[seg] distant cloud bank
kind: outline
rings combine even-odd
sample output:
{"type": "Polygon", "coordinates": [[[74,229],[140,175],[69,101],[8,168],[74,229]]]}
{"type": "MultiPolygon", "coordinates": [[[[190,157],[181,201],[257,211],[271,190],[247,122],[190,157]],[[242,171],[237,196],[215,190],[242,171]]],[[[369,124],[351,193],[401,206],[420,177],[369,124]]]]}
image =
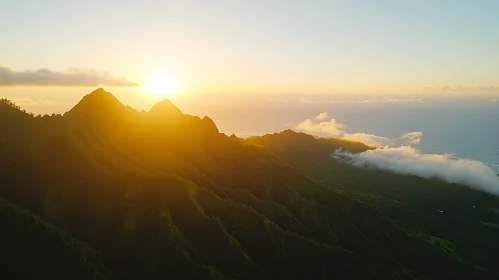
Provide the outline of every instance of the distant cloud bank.
{"type": "Polygon", "coordinates": [[[302,98],[298,100],[298,101],[302,103],[309,103],[313,104],[326,103],[357,103],[361,104],[378,103],[406,103],[419,102],[423,100],[419,99],[405,99],[401,98],[383,99],[376,99],[354,100],[313,100],[302,98]]]}
{"type": "Polygon", "coordinates": [[[17,71],[0,65],[0,86],[86,86],[91,87],[102,86],[131,87],[138,86],[138,84],[122,78],[113,77],[110,73],[91,69],[82,69],[74,68],[64,72],[60,72],[48,69],[17,71]]]}
{"type": "Polygon", "coordinates": [[[56,103],[50,100],[36,100],[29,97],[21,97],[9,98],[2,96],[0,98],[6,98],[14,102],[15,104],[19,106],[32,106],[49,105],[54,104],[56,103]]]}
{"type": "Polygon", "coordinates": [[[428,86],[417,90],[420,91],[443,92],[472,92],[470,93],[476,92],[474,93],[483,92],[499,92],[499,86],[465,86],[458,85],[454,86],[444,86],[436,87],[428,86]]]}
{"type": "Polygon", "coordinates": [[[338,150],[334,153],[333,157],[358,167],[365,167],[385,170],[400,174],[404,174],[415,175],[424,178],[437,178],[449,183],[462,184],[478,190],[499,196],[499,178],[494,171],[481,162],[467,159],[456,159],[447,154],[442,155],[438,154],[423,154],[418,150],[409,146],[403,146],[399,147],[387,147],[370,150],[358,154],[354,154],[338,150]]]}

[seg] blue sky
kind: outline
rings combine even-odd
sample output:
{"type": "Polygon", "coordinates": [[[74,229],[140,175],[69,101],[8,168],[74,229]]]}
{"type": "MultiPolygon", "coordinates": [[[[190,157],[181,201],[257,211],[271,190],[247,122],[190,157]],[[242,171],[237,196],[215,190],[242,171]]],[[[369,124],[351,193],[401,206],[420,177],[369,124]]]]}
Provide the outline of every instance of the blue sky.
{"type": "MultiPolygon", "coordinates": [[[[395,0],[367,1],[240,1],[236,0],[170,1],[38,1],[4,1],[0,13],[0,65],[12,73],[49,69],[54,72],[66,73],[72,69],[91,69],[108,72],[108,76],[123,78],[132,83],[143,84],[153,72],[167,73],[178,82],[178,93],[242,93],[317,94],[372,94],[446,91],[473,94],[481,91],[494,92],[499,91],[499,1],[424,1],[395,0]]],[[[0,96],[49,97],[48,92],[64,91],[78,95],[94,88],[77,82],[72,88],[65,84],[50,87],[16,81],[17,85],[0,85],[0,96]]],[[[115,90],[140,95],[141,87],[122,86],[115,90]]],[[[97,83],[102,79],[101,75],[95,78],[97,83]]],[[[114,90],[115,83],[108,86],[114,90]]]]}

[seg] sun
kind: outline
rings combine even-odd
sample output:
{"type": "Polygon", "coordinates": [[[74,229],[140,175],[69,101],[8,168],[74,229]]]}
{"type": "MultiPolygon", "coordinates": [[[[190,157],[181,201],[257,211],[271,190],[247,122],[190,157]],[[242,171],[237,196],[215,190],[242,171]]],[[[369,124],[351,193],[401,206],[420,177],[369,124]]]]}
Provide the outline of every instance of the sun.
{"type": "Polygon", "coordinates": [[[149,76],[145,83],[144,88],[145,92],[151,95],[164,98],[166,97],[170,97],[176,94],[178,89],[175,81],[172,76],[166,73],[156,73],[149,76]]]}

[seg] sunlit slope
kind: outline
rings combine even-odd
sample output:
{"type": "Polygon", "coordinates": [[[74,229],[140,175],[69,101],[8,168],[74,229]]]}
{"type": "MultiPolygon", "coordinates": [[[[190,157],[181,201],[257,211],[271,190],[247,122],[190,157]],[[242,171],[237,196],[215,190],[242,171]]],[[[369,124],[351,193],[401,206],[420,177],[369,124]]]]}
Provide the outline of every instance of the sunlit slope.
{"type": "Polygon", "coordinates": [[[340,279],[440,279],[471,275],[474,271],[436,247],[401,230],[372,207],[311,180],[271,151],[247,144],[234,137],[228,137],[220,133],[211,119],[185,115],[166,99],[147,112],[139,112],[121,104],[111,94],[99,89],[86,97],[64,116],[33,118],[21,112],[16,116],[9,114],[1,125],[18,125],[25,128],[14,133],[0,128],[0,175],[2,179],[0,195],[35,212],[44,219],[70,232],[102,253],[106,265],[120,279],[340,279]]]}

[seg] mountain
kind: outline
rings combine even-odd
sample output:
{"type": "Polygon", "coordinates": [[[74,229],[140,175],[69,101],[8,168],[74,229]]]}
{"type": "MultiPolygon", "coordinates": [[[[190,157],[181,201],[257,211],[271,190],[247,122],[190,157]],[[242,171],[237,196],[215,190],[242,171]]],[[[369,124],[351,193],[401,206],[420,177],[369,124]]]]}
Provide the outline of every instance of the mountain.
{"type": "Polygon", "coordinates": [[[398,226],[406,229],[412,235],[439,246],[448,253],[479,269],[489,271],[488,275],[499,276],[499,270],[496,265],[499,261],[499,246],[496,224],[498,220],[499,198],[461,185],[446,183],[437,179],[427,180],[416,176],[400,175],[385,171],[357,168],[337,160],[332,155],[338,148],[355,153],[362,152],[372,148],[360,143],[348,142],[344,140],[331,138],[315,138],[309,135],[288,130],[283,132],[245,139],[246,143],[259,147],[272,153],[285,161],[298,171],[319,183],[374,207],[387,216],[398,226]]]}
{"type": "MultiPolygon", "coordinates": [[[[429,235],[404,228],[402,223],[387,217],[383,209],[337,188],[337,184],[327,175],[321,182],[318,177],[329,168],[341,168],[329,162],[331,149],[342,148],[354,152],[369,149],[366,145],[334,139],[317,139],[309,135],[287,131],[277,134],[243,140],[220,133],[212,120],[184,114],[168,100],[161,101],[148,112],[139,112],[120,103],[111,93],[99,89],[84,97],[73,109],[61,116],[33,117],[11,103],[0,107],[0,195],[16,208],[25,208],[46,223],[72,235],[93,256],[102,255],[102,266],[94,256],[90,258],[99,273],[73,272],[83,278],[114,277],[121,279],[442,279],[494,278],[488,272],[465,261],[457,254],[450,253],[429,235]],[[11,127],[23,128],[10,132],[11,127]]],[[[55,271],[62,268],[56,258],[46,258],[44,266],[55,271]]],[[[45,233],[30,230],[26,226],[26,231],[43,241],[45,233]]],[[[78,246],[74,247],[76,252],[85,251],[78,246]]],[[[24,218],[12,215],[14,221],[24,218]]]]}

